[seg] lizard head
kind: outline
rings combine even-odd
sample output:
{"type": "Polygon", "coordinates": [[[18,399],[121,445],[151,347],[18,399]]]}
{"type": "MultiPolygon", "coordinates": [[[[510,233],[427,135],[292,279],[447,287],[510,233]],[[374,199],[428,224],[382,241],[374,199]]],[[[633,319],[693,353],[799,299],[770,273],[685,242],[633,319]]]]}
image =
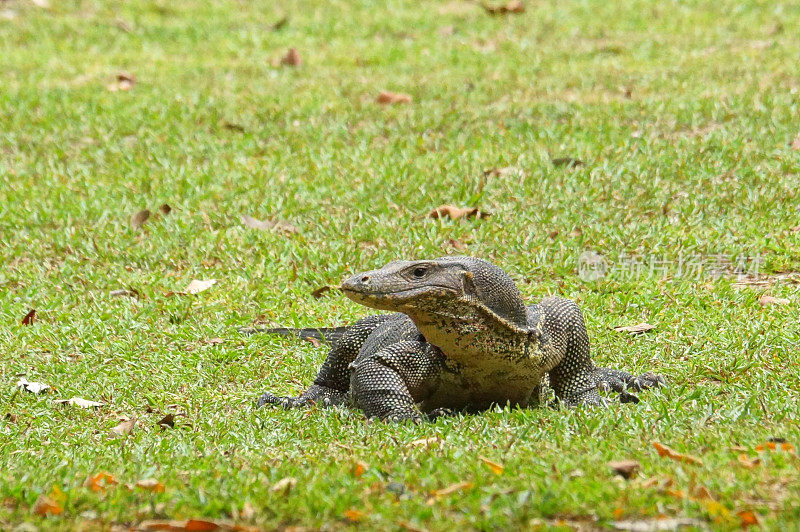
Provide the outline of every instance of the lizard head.
{"type": "Polygon", "coordinates": [[[431,315],[444,316],[454,319],[472,319],[480,313],[495,317],[521,328],[527,328],[526,310],[519,291],[511,278],[500,268],[482,259],[459,256],[448,256],[432,260],[398,261],[392,262],[381,268],[357,274],[342,283],[341,288],[347,297],[356,302],[372,308],[405,313],[416,322],[428,320],[431,315]]]}

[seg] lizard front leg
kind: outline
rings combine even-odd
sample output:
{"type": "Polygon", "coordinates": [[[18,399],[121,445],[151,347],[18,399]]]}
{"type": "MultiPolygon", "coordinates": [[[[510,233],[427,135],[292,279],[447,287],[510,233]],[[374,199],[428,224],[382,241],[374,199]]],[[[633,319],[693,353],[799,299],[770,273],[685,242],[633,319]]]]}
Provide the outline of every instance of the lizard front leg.
{"type": "Polygon", "coordinates": [[[279,396],[269,392],[263,393],[258,400],[259,407],[269,404],[278,405],[288,409],[295,408],[310,404],[318,404],[322,406],[332,406],[340,404],[346,400],[350,381],[348,369],[349,364],[354,360],[364,342],[374,330],[390,318],[386,314],[366,317],[347,329],[343,335],[333,346],[312,385],[303,393],[296,397],[279,396]]]}
{"type": "Polygon", "coordinates": [[[357,406],[362,409],[368,418],[376,417],[384,421],[422,421],[422,415],[417,405],[428,393],[439,369],[438,357],[432,356],[433,347],[422,341],[401,341],[384,348],[376,353],[360,358],[350,365],[352,397],[357,406]]]}
{"type": "Polygon", "coordinates": [[[553,340],[556,347],[562,354],[561,360],[549,373],[550,381],[558,400],[570,406],[581,405],[605,405],[606,401],[598,394],[598,389],[613,390],[619,393],[621,402],[639,402],[638,398],[627,391],[631,389],[637,391],[663,384],[664,379],[651,373],[646,373],[638,378],[623,371],[605,368],[596,368],[590,359],[590,346],[588,336],[581,311],[575,303],[567,299],[551,298],[542,302],[541,307],[544,313],[544,325],[553,340]]]}

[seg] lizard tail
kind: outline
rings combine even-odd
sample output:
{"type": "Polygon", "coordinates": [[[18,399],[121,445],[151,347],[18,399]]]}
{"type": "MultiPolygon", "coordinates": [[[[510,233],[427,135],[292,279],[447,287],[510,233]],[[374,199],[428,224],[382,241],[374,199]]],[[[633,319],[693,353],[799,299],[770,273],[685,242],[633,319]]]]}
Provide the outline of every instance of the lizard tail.
{"type": "Polygon", "coordinates": [[[291,336],[295,336],[303,339],[308,338],[312,338],[332,344],[336,343],[342,336],[349,327],[300,328],[290,328],[280,327],[276,328],[258,327],[256,328],[239,328],[239,332],[246,335],[250,335],[258,333],[291,336]]]}

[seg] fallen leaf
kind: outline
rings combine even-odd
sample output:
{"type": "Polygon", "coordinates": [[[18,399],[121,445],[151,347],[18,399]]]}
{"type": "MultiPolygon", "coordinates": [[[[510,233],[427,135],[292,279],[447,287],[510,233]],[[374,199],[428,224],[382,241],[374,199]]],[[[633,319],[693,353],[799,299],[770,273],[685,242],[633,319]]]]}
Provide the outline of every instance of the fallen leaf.
{"type": "Polygon", "coordinates": [[[261,230],[272,230],[281,231],[286,233],[295,234],[299,233],[299,229],[293,225],[287,222],[278,220],[269,220],[263,221],[247,216],[241,216],[240,219],[245,225],[251,228],[261,230]]]}
{"type": "Polygon", "coordinates": [[[311,294],[314,298],[319,299],[327,292],[331,290],[331,286],[323,286],[314,290],[311,294]]]}
{"type": "Polygon", "coordinates": [[[489,5],[485,3],[481,4],[485,11],[491,15],[514,14],[520,14],[525,12],[525,5],[519,0],[511,0],[505,4],[499,5],[489,5]]]}
{"type": "Polygon", "coordinates": [[[297,483],[297,479],[293,477],[287,477],[280,480],[273,485],[270,489],[270,491],[275,492],[283,492],[284,495],[288,493],[297,483]]]}
{"type": "Polygon", "coordinates": [[[351,509],[344,512],[344,517],[353,523],[362,521],[366,515],[364,512],[355,509],[351,509]]]}
{"type": "Polygon", "coordinates": [[[516,175],[523,176],[524,172],[521,168],[517,167],[503,167],[501,168],[493,168],[484,170],[483,175],[484,178],[493,177],[499,177],[509,175],[516,175]]]}
{"type": "Polygon", "coordinates": [[[619,461],[612,461],[607,464],[617,474],[626,479],[631,479],[637,474],[641,467],[639,462],[635,460],[623,460],[619,461]]]}
{"type": "Polygon", "coordinates": [[[483,456],[477,457],[496,475],[502,475],[504,469],[504,465],[500,464],[489,459],[483,456]]]}
{"type": "Polygon", "coordinates": [[[276,22],[271,25],[270,27],[270,31],[276,31],[280,30],[285,27],[288,23],[289,22],[289,18],[288,16],[284,16],[276,22]]]}
{"type": "Polygon", "coordinates": [[[118,484],[118,481],[109,473],[105,472],[101,472],[94,475],[88,476],[84,482],[84,487],[90,488],[94,493],[103,492],[110,486],[118,484]]]}
{"type": "Polygon", "coordinates": [[[298,52],[295,48],[290,48],[285,55],[281,58],[281,64],[287,66],[301,66],[302,62],[301,58],[298,52]]]}
{"type": "Polygon", "coordinates": [[[242,507],[241,513],[241,517],[246,520],[252,520],[256,515],[256,511],[250,501],[245,501],[242,507]]]}
{"type": "Polygon", "coordinates": [[[584,166],[587,164],[582,160],[570,157],[563,157],[551,159],[551,163],[556,167],[566,166],[570,168],[584,166]]]}
{"type": "Polygon", "coordinates": [[[172,210],[171,206],[165,203],[166,204],[162,204],[159,208],[160,212],[165,216],[170,214],[172,210]]]}
{"type": "Polygon", "coordinates": [[[791,143],[791,148],[795,150],[800,150],[800,135],[799,133],[791,143]]]}
{"type": "Polygon", "coordinates": [[[211,338],[203,341],[204,344],[211,345],[217,345],[222,344],[226,341],[224,339],[217,337],[213,338],[211,338]]]}
{"type": "Polygon", "coordinates": [[[111,429],[111,432],[120,436],[125,436],[129,435],[132,431],[136,423],[137,419],[134,415],[131,419],[123,421],[116,426],[111,429]]]}
{"type": "Polygon", "coordinates": [[[715,497],[712,494],[706,487],[701,485],[696,487],[695,488],[692,493],[692,497],[696,500],[710,500],[714,501],[715,497]]]}
{"type": "Polygon", "coordinates": [[[228,531],[247,532],[255,532],[260,529],[235,524],[229,521],[221,520],[194,519],[180,520],[166,520],[155,519],[142,521],[133,528],[136,530],[159,531],[174,531],[178,532],[182,531],[193,532],[228,531]]]}
{"type": "Polygon", "coordinates": [[[160,482],[156,479],[152,478],[145,478],[147,479],[142,479],[136,482],[135,486],[150,492],[157,493],[165,493],[165,486],[160,482]]]}
{"type": "Polygon", "coordinates": [[[380,104],[403,104],[412,102],[412,98],[410,95],[401,93],[396,93],[388,91],[383,91],[379,93],[375,101],[380,104]]]}
{"type": "Polygon", "coordinates": [[[174,428],[175,424],[175,416],[173,413],[169,413],[162,418],[157,424],[159,426],[163,428],[174,428]]]}
{"type": "Polygon", "coordinates": [[[301,338],[310,343],[316,348],[320,347],[323,343],[318,339],[314,337],[309,336],[305,336],[301,338]]]}
{"type": "Polygon", "coordinates": [[[136,77],[132,73],[121,72],[116,75],[116,82],[107,85],[107,89],[112,92],[123,91],[128,91],[133,88],[136,82],[136,77]]]}
{"type": "Polygon", "coordinates": [[[748,510],[743,510],[736,513],[740,520],[740,524],[742,528],[746,528],[755,525],[759,525],[760,523],[758,516],[752,511],[748,510]]]}
{"type": "Polygon", "coordinates": [[[648,519],[617,521],[613,522],[614,529],[632,532],[650,532],[675,531],[687,527],[696,527],[700,529],[705,529],[705,523],[701,520],[689,518],[657,518],[655,519],[648,519]]]}
{"type": "Polygon", "coordinates": [[[134,214],[131,218],[131,224],[134,229],[141,229],[145,223],[150,217],[152,213],[146,209],[138,212],[134,214]]]}
{"type": "Polygon", "coordinates": [[[217,283],[217,279],[199,280],[194,279],[187,286],[184,291],[189,294],[197,294],[202,292],[206,290],[212,286],[217,283]]]}
{"type": "Polygon", "coordinates": [[[103,403],[94,401],[87,400],[79,397],[73,397],[69,399],[60,399],[54,400],[55,403],[60,404],[66,404],[83,408],[94,408],[103,406],[103,403]]]}
{"type": "Polygon", "coordinates": [[[614,330],[618,332],[628,332],[634,335],[639,334],[655,329],[655,326],[644,322],[636,325],[628,326],[622,326],[614,327],[614,330]]]}
{"type": "Polygon", "coordinates": [[[474,484],[470,482],[464,481],[446,487],[438,490],[435,490],[430,494],[436,497],[448,495],[462,490],[470,489],[474,484]]]}
{"type": "Polygon", "coordinates": [[[353,475],[357,477],[361,477],[369,467],[365,462],[361,461],[356,461],[353,465],[353,475]]]}
{"type": "Polygon", "coordinates": [[[759,304],[763,307],[770,305],[786,305],[791,303],[790,299],[782,298],[778,298],[771,296],[767,295],[763,295],[759,300],[759,304]]]}
{"type": "Polygon", "coordinates": [[[454,220],[462,218],[469,218],[473,217],[482,218],[486,218],[490,216],[490,213],[481,211],[476,207],[468,208],[457,207],[449,204],[445,204],[434,209],[427,214],[427,217],[435,219],[446,217],[448,217],[454,220]]]}
{"type": "Polygon", "coordinates": [[[767,443],[758,445],[754,448],[757,452],[772,451],[776,451],[779,449],[782,451],[790,453],[795,453],[795,446],[783,440],[781,441],[768,441],[767,443]]]}
{"type": "Polygon", "coordinates": [[[756,458],[752,459],[748,458],[746,454],[742,453],[738,455],[738,461],[744,468],[752,469],[761,463],[761,458],[756,458]]]}
{"type": "Polygon", "coordinates": [[[36,310],[32,309],[22,318],[21,323],[22,325],[29,326],[33,324],[36,319],[36,310]]]}
{"type": "Polygon", "coordinates": [[[21,377],[17,383],[16,386],[24,390],[34,394],[38,394],[47,390],[51,387],[45,383],[27,381],[26,377],[21,377]]]}
{"type": "Polygon", "coordinates": [[[652,442],[660,457],[667,457],[676,461],[689,463],[697,465],[701,465],[704,463],[698,458],[688,455],[681,454],[669,447],[656,442],[652,442]]]}
{"type": "Polygon", "coordinates": [[[58,502],[43,494],[41,494],[37,499],[32,509],[33,513],[41,516],[52,515],[60,515],[63,511],[63,507],[58,502]]]}
{"type": "Polygon", "coordinates": [[[439,446],[441,443],[441,439],[438,437],[430,437],[428,438],[418,439],[410,442],[405,445],[407,447],[426,447],[439,446]]]}

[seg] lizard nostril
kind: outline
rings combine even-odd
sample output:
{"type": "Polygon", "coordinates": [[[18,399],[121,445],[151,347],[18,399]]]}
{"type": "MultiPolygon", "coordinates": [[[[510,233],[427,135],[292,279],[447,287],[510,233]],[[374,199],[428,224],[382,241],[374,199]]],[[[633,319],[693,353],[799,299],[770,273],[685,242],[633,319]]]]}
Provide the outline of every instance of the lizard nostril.
{"type": "Polygon", "coordinates": [[[361,280],[362,283],[367,283],[369,281],[370,277],[366,275],[362,277],[361,280]]]}

